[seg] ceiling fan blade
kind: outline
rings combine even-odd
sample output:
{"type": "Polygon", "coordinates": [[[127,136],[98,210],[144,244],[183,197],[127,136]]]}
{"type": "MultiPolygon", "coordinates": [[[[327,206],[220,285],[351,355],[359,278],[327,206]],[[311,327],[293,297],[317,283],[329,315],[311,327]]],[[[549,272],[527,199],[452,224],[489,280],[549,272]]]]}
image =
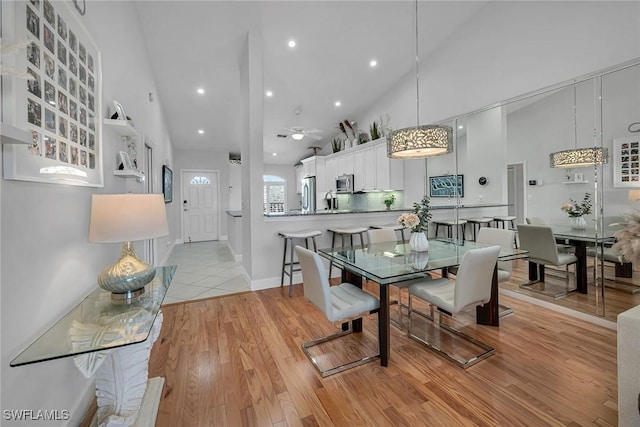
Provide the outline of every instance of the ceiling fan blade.
{"type": "Polygon", "coordinates": [[[304,131],[304,133],[321,133],[322,131],[322,130],[314,128],[315,129],[309,129],[304,131]]]}
{"type": "Polygon", "coordinates": [[[305,136],[315,140],[321,140],[322,138],[321,136],[317,135],[310,134],[306,134],[305,136]]]}

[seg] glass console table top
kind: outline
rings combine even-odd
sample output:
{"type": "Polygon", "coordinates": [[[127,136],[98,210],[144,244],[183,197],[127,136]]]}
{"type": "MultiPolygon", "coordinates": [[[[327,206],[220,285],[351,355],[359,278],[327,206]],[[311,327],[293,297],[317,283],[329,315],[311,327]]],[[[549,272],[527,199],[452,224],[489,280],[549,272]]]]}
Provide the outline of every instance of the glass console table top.
{"type": "MultiPolygon", "coordinates": [[[[429,239],[429,252],[412,252],[408,242],[386,242],[341,248],[330,248],[318,250],[319,254],[342,266],[347,266],[351,271],[364,276],[382,285],[392,284],[397,282],[421,277],[427,271],[457,266],[460,264],[465,253],[472,249],[490,246],[467,241],[463,242],[446,239],[429,239]]],[[[528,251],[516,249],[501,249],[499,260],[504,261],[527,257],[528,251]]]]}
{"type": "Polygon", "coordinates": [[[598,231],[597,235],[595,227],[588,227],[584,229],[574,229],[569,226],[563,225],[549,225],[551,228],[554,235],[558,238],[564,238],[578,241],[595,242],[604,242],[615,241],[614,233],[622,228],[618,226],[606,226],[598,231]]]}
{"type": "Polygon", "coordinates": [[[13,367],[114,348],[145,341],[148,337],[177,267],[173,266],[157,267],[155,277],[145,288],[145,292],[128,304],[111,300],[111,292],[97,288],[14,359],[9,364],[13,367]]]}

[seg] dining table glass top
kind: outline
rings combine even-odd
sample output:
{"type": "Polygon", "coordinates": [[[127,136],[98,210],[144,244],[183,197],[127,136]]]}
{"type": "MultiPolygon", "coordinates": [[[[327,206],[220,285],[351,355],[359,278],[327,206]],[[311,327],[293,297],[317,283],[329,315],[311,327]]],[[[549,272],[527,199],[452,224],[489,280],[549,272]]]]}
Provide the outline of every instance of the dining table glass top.
{"type": "Polygon", "coordinates": [[[586,229],[574,229],[567,225],[553,225],[549,225],[555,237],[579,241],[598,242],[606,242],[615,240],[614,233],[622,228],[619,226],[605,226],[598,229],[589,225],[586,229]]]}
{"type": "MultiPolygon", "coordinates": [[[[385,242],[355,246],[318,249],[320,255],[331,260],[335,263],[382,285],[392,284],[401,281],[422,277],[426,272],[460,265],[464,254],[470,250],[485,247],[489,245],[466,241],[463,242],[449,239],[430,239],[428,252],[415,252],[411,250],[408,241],[399,241],[385,242]]],[[[527,251],[518,249],[501,249],[499,259],[504,261],[527,257],[527,251]]]]}

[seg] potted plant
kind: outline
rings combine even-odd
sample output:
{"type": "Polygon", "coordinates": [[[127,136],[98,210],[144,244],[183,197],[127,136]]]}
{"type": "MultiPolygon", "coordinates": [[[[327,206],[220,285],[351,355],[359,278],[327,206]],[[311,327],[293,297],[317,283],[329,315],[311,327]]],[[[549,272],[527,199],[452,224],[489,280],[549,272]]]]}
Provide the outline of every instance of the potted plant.
{"type": "Polygon", "coordinates": [[[337,153],[337,152],[341,151],[342,147],[342,142],[339,138],[335,138],[331,141],[332,151],[333,153],[337,153]]]}
{"type": "Polygon", "coordinates": [[[584,199],[580,203],[570,198],[568,203],[565,203],[561,205],[560,209],[566,212],[569,216],[571,224],[571,228],[578,229],[585,229],[587,224],[583,217],[583,216],[591,213],[592,204],[590,197],[590,193],[585,193],[584,199]]]}
{"type": "Polygon", "coordinates": [[[380,132],[377,121],[373,120],[375,121],[370,125],[370,131],[371,139],[375,141],[381,137],[380,132]]]}
{"type": "Polygon", "coordinates": [[[420,203],[414,203],[414,208],[413,213],[403,213],[396,221],[412,231],[409,244],[412,250],[416,252],[423,252],[428,251],[429,245],[426,234],[428,230],[428,224],[431,218],[429,202],[429,197],[425,195],[420,203]]]}
{"type": "Polygon", "coordinates": [[[396,200],[396,196],[392,193],[385,195],[383,199],[383,202],[386,206],[387,210],[390,210],[391,207],[395,201],[396,200]]]}

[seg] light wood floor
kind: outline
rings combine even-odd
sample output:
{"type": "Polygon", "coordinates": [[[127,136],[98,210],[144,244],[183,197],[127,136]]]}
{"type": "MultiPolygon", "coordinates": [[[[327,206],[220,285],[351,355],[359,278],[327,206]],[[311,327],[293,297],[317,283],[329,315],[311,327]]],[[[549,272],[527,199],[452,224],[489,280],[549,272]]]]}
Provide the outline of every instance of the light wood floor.
{"type": "MultiPolygon", "coordinates": [[[[296,285],[292,299],[288,297],[286,287],[163,306],[164,322],[160,336],[152,351],[149,376],[162,376],[166,378],[156,426],[435,426],[612,426],[617,424],[616,332],[505,296],[500,299],[515,309],[515,313],[502,319],[500,328],[474,325],[466,315],[459,318],[468,324],[464,330],[496,348],[497,354],[465,371],[412,340],[400,329],[391,327],[391,358],[388,368],[381,367],[377,361],[322,379],[301,350],[301,343],[336,330],[302,295],[302,285],[296,285]]],[[[364,333],[360,335],[357,347],[376,345],[377,324],[375,315],[364,319],[364,333]]],[[[342,350],[334,346],[332,351],[352,353],[354,348],[353,342],[342,350]]],[[[376,284],[367,286],[375,294],[376,284]]]]}

